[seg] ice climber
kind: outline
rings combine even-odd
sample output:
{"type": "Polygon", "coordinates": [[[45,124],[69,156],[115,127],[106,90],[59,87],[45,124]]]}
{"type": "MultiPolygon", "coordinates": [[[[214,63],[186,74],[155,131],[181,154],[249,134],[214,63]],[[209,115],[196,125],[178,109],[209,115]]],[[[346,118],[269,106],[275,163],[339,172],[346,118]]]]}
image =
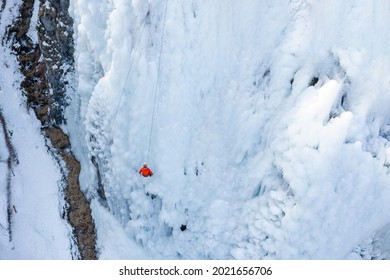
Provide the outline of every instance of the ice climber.
{"type": "Polygon", "coordinates": [[[153,173],[149,167],[148,169],[147,163],[144,163],[142,168],[139,170],[139,174],[145,177],[151,176],[149,177],[153,176],[153,173]]]}

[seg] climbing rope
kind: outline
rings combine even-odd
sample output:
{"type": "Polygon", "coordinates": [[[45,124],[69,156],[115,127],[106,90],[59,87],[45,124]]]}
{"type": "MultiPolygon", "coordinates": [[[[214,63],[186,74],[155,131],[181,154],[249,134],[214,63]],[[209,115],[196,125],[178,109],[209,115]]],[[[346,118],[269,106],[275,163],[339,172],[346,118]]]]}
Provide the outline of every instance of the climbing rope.
{"type": "Polygon", "coordinates": [[[129,69],[127,73],[125,81],[120,97],[118,104],[116,107],[115,113],[111,124],[110,127],[109,134],[111,134],[112,129],[115,122],[116,118],[121,102],[122,98],[124,94],[127,83],[130,73],[132,69],[133,63],[135,58],[135,54],[136,54],[139,48],[141,40],[142,39],[146,24],[146,20],[144,20],[144,23],[142,28],[141,33],[138,40],[135,50],[132,52],[133,56],[130,63],[129,69]]]}
{"type": "Polygon", "coordinates": [[[164,14],[163,27],[161,39],[161,43],[160,48],[158,65],[156,81],[155,87],[154,98],[152,114],[151,126],[150,127],[149,140],[147,156],[147,161],[145,162],[149,162],[149,160],[151,145],[152,134],[153,132],[154,120],[156,105],[158,87],[160,78],[162,55],[163,47],[164,43],[164,39],[166,22],[166,17],[168,4],[168,0],[166,0],[165,5],[165,10],[164,14]]]}
{"type": "MultiPolygon", "coordinates": [[[[153,130],[155,113],[157,96],[158,87],[160,78],[162,54],[164,42],[165,29],[166,23],[166,17],[168,4],[168,0],[166,0],[165,5],[164,17],[163,22],[163,27],[161,39],[161,43],[160,47],[158,64],[156,81],[154,93],[154,97],[152,115],[150,130],[149,135],[149,139],[147,157],[147,163],[149,160],[151,145],[152,134],[153,130]]],[[[146,21],[145,20],[135,49],[133,53],[133,57],[132,57],[128,72],[127,73],[125,81],[120,97],[118,104],[115,111],[113,119],[110,126],[110,135],[115,122],[116,118],[126,87],[129,76],[132,69],[135,57],[135,54],[139,48],[140,44],[146,25],[146,21]]]]}

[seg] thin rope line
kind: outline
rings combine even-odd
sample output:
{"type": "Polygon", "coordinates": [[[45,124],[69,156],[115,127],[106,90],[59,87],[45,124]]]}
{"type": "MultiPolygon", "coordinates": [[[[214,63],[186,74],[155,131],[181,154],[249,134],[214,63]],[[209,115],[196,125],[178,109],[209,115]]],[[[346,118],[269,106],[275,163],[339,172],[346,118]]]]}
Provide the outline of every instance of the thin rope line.
{"type": "Polygon", "coordinates": [[[127,73],[125,81],[120,97],[118,104],[116,108],[115,114],[110,127],[109,134],[111,134],[112,129],[115,122],[116,118],[125,90],[130,73],[132,69],[133,63],[136,55],[135,55],[138,50],[145,28],[146,24],[146,21],[144,20],[143,28],[142,28],[141,32],[136,48],[133,52],[133,55],[128,72],[127,73]]]}
{"type": "Polygon", "coordinates": [[[156,80],[155,91],[154,99],[152,116],[150,132],[148,149],[147,158],[147,162],[149,162],[149,158],[151,146],[151,142],[153,129],[154,121],[155,110],[156,106],[157,94],[158,87],[160,76],[162,52],[164,43],[164,39],[166,20],[167,8],[168,4],[168,0],[166,0],[165,10],[164,15],[163,28],[161,42],[159,59],[157,76],[156,80]]]}

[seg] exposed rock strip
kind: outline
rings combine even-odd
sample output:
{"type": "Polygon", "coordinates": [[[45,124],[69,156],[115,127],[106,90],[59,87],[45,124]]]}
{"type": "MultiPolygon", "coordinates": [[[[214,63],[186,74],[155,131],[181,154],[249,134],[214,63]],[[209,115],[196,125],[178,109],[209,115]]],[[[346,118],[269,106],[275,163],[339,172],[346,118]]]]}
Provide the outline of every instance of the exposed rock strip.
{"type": "Polygon", "coordinates": [[[66,198],[69,205],[68,214],[68,220],[73,227],[74,231],[80,251],[82,259],[96,259],[94,225],[92,219],[91,211],[88,203],[80,189],[79,180],[80,164],[70,151],[70,143],[67,135],[59,128],[52,127],[52,128],[44,128],[45,133],[48,137],[66,165],[66,179],[67,183],[66,194],[66,198]]]}
{"type": "Polygon", "coordinates": [[[6,161],[7,165],[6,191],[7,195],[7,228],[9,240],[11,243],[12,239],[12,216],[13,210],[16,212],[14,205],[12,204],[11,189],[11,182],[13,174],[13,169],[16,163],[18,164],[17,154],[11,140],[11,136],[9,132],[4,118],[2,114],[1,107],[0,109],[0,122],[4,136],[5,143],[8,151],[8,157],[6,161]]]}
{"type": "Polygon", "coordinates": [[[79,182],[80,165],[71,151],[71,147],[68,137],[60,127],[67,122],[63,114],[67,104],[66,91],[69,86],[68,81],[72,77],[73,69],[73,57],[72,20],[68,14],[69,0],[58,0],[40,1],[40,7],[38,15],[38,24],[37,28],[39,40],[37,45],[27,34],[29,30],[34,6],[34,0],[24,0],[20,10],[20,15],[14,25],[9,28],[8,40],[12,40],[13,50],[19,59],[21,71],[25,78],[21,84],[22,89],[27,98],[27,105],[33,109],[36,115],[42,124],[42,133],[52,142],[48,147],[51,152],[57,155],[64,164],[60,164],[66,182],[65,197],[67,204],[66,215],[72,227],[79,250],[81,259],[97,259],[95,246],[96,242],[94,225],[89,204],[80,189],[79,182]]]}

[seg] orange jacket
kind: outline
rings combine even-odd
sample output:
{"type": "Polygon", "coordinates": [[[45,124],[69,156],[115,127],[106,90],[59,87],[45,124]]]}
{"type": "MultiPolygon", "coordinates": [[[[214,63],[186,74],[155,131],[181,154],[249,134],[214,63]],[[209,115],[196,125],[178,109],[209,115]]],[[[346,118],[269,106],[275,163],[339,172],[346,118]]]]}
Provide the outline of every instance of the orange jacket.
{"type": "Polygon", "coordinates": [[[153,172],[147,167],[143,167],[139,170],[139,174],[140,174],[145,177],[152,176],[153,176],[153,172]]]}

